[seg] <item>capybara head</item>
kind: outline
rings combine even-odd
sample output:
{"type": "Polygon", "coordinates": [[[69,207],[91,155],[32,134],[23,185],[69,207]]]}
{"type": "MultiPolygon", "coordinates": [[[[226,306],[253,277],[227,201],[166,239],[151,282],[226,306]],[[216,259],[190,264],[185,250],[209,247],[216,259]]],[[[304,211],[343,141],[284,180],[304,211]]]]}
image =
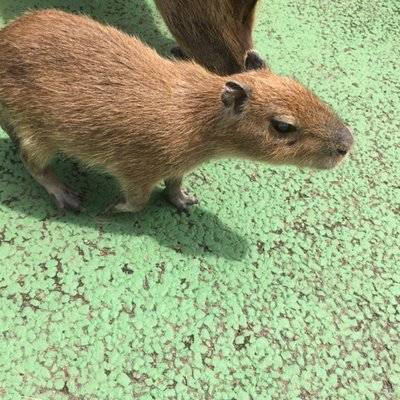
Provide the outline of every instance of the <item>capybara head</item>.
{"type": "MultiPolygon", "coordinates": [[[[302,85],[294,80],[273,74],[269,68],[260,64],[258,68],[246,73],[231,76],[223,88],[221,98],[224,107],[225,119],[229,128],[233,147],[243,149],[243,155],[275,164],[288,164],[323,169],[331,168],[340,163],[349,151],[353,143],[353,136],[350,130],[328,106],[302,85]]],[[[254,52],[249,52],[247,58],[254,58],[254,52]]]]}

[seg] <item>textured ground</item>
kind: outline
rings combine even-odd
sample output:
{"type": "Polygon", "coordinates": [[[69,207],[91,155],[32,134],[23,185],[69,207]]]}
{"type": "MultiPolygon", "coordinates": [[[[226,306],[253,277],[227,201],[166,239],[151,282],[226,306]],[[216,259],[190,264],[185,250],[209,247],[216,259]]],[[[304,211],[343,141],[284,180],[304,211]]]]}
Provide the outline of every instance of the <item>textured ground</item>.
{"type": "MultiPolygon", "coordinates": [[[[160,191],[154,195],[151,205],[139,215],[103,216],[99,213],[118,191],[112,180],[71,163],[57,163],[58,172],[77,188],[87,190],[88,213],[59,215],[44,191],[28,176],[7,136],[0,134],[0,398],[11,399],[291,399],[400,399],[399,166],[399,60],[400,12],[397,0],[383,2],[355,0],[328,2],[305,0],[261,0],[255,34],[256,45],[276,72],[294,76],[331,104],[355,131],[357,138],[353,153],[341,168],[326,172],[312,172],[232,160],[209,163],[188,177],[186,184],[202,200],[189,216],[179,214],[165,202],[160,191]]],[[[138,35],[166,55],[173,42],[150,3],[143,0],[66,1],[0,0],[0,17],[3,23],[28,7],[70,4],[68,10],[81,10],[138,35]]]]}

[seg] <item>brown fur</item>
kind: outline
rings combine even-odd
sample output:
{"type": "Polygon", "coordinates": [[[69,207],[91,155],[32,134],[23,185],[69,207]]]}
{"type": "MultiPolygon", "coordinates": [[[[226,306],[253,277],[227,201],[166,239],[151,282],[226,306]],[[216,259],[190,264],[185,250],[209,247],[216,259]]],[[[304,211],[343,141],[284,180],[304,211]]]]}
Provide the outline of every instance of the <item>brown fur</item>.
{"type": "Polygon", "coordinates": [[[246,52],[253,48],[252,37],[252,30],[257,0],[155,0],[157,7],[170,30],[181,47],[184,54],[212,71],[222,75],[226,75],[241,72],[245,69],[244,62],[246,52]]]}
{"type": "Polygon", "coordinates": [[[210,73],[192,62],[176,62],[165,59],[135,38],[85,17],[51,10],[29,13],[5,27],[0,33],[0,123],[19,144],[24,164],[31,173],[55,198],[60,207],[82,208],[79,198],[61,183],[50,169],[49,164],[56,153],[74,157],[89,165],[103,166],[120,181],[125,197],[114,208],[120,211],[137,211],[144,207],[153,188],[159,181],[165,180],[171,201],[182,209],[194,202],[180,187],[183,175],[200,164],[212,158],[227,156],[245,157],[277,164],[291,164],[330,169],[344,157],[337,152],[339,147],[349,149],[351,142],[344,126],[332,111],[314,95],[297,82],[274,74],[265,68],[224,78],[210,73]],[[298,131],[282,135],[273,128],[271,120],[285,121],[296,126],[298,131]]]}

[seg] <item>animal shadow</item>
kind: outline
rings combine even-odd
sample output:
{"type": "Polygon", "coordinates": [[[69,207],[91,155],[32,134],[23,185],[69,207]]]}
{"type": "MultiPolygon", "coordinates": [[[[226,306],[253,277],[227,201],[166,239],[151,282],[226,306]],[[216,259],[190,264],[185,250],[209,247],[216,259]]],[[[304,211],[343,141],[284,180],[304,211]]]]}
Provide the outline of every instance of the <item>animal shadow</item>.
{"type": "Polygon", "coordinates": [[[59,222],[83,228],[89,227],[100,232],[121,236],[138,237],[144,235],[154,238],[161,246],[169,248],[181,254],[200,257],[216,256],[231,260],[242,260],[247,254],[249,245],[245,238],[230,228],[216,215],[198,205],[193,206],[189,214],[182,214],[169,204],[161,188],[156,189],[147,207],[142,212],[121,214],[104,213],[105,208],[119,195],[119,186],[113,178],[99,171],[88,170],[74,160],[56,159],[53,166],[58,176],[69,186],[84,193],[86,212],[78,214],[70,211],[64,213],[56,209],[49,195],[38,183],[34,181],[22,165],[18,151],[14,144],[0,133],[0,211],[4,214],[9,209],[21,215],[28,215],[45,224],[59,222]]]}

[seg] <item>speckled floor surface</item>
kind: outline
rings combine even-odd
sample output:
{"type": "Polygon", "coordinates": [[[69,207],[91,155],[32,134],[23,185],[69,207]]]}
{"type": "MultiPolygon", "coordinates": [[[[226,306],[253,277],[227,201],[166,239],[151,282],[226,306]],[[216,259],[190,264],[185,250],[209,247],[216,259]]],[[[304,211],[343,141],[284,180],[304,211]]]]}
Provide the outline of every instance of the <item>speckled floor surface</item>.
{"type": "MultiPolygon", "coordinates": [[[[353,153],[341,168],[325,172],[280,168],[233,160],[209,163],[186,178],[186,185],[202,200],[189,216],[181,215],[165,202],[160,191],[154,195],[150,206],[138,215],[102,216],[100,212],[119,190],[111,179],[86,170],[72,162],[57,162],[57,169],[67,182],[87,192],[88,213],[59,215],[46,194],[23,169],[16,151],[4,133],[0,134],[0,393],[2,399],[370,399],[400,399],[400,303],[399,200],[400,30],[399,3],[395,0],[383,2],[355,0],[321,3],[310,0],[261,0],[255,34],[256,45],[276,72],[295,76],[333,106],[355,131],[357,138],[353,153]]],[[[173,43],[151,3],[143,0],[87,1],[55,1],[0,0],[0,17],[3,23],[28,7],[70,4],[67,10],[81,10],[136,34],[166,55],[173,43]]]]}

